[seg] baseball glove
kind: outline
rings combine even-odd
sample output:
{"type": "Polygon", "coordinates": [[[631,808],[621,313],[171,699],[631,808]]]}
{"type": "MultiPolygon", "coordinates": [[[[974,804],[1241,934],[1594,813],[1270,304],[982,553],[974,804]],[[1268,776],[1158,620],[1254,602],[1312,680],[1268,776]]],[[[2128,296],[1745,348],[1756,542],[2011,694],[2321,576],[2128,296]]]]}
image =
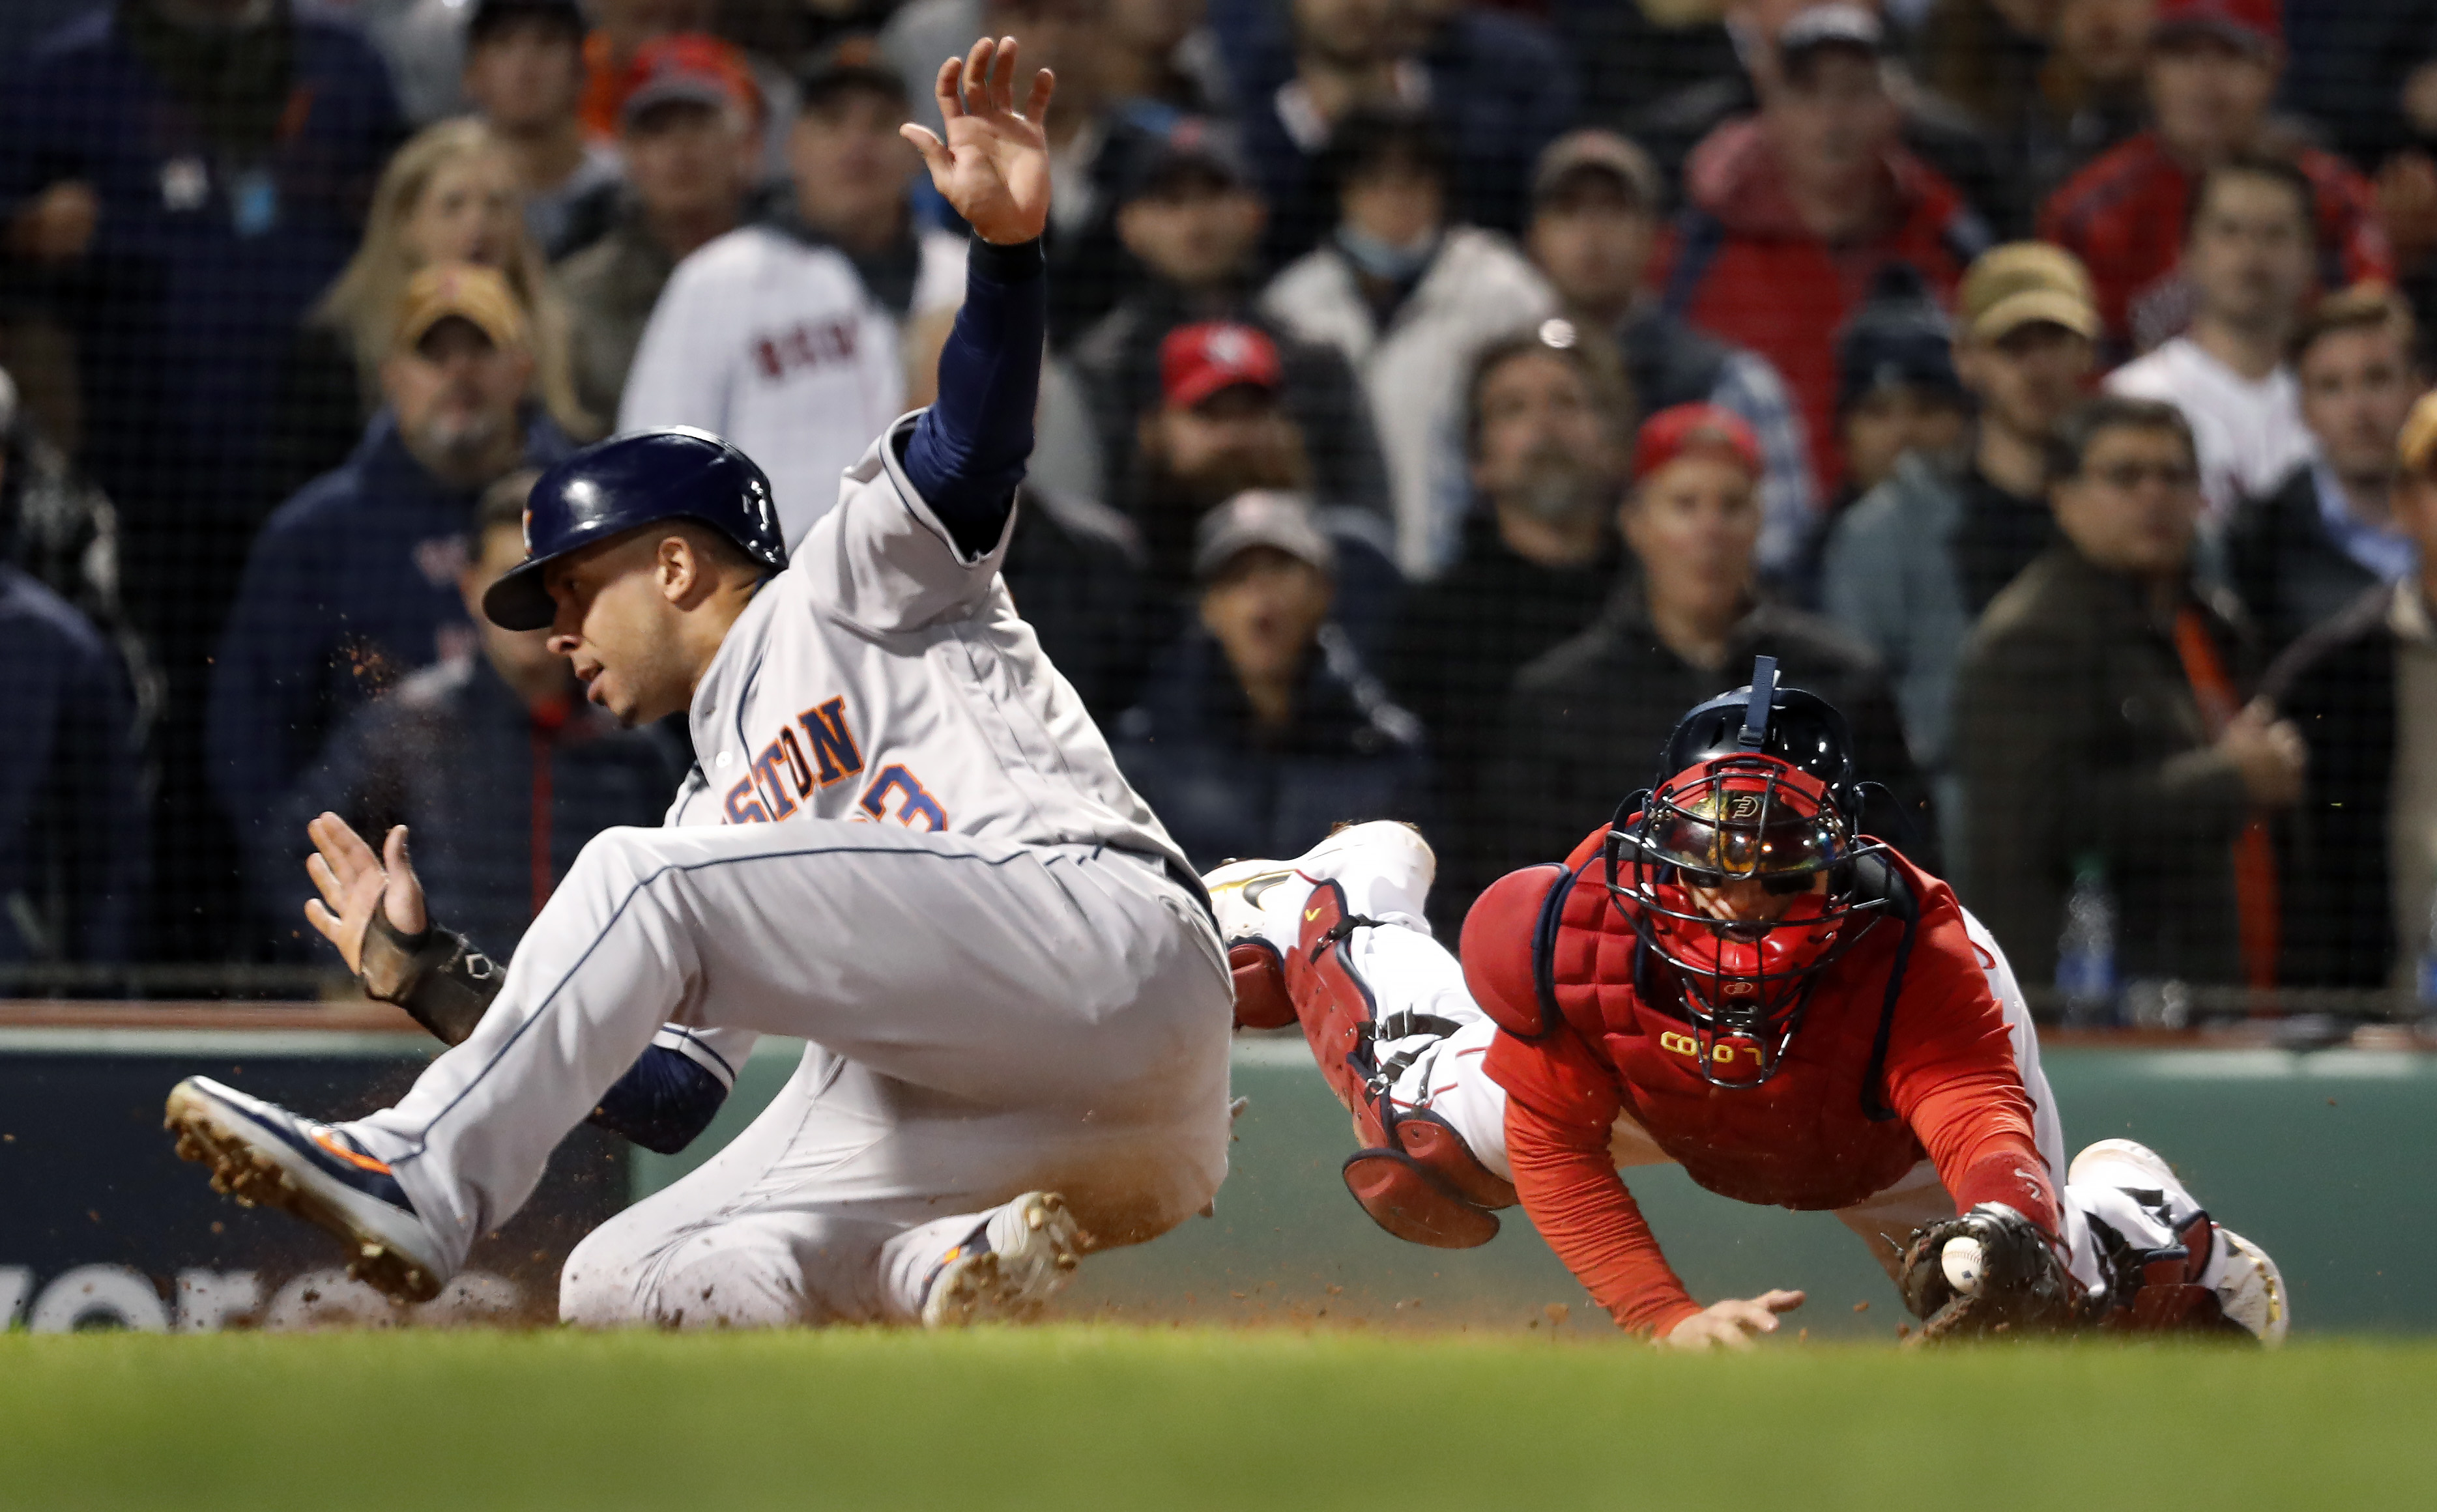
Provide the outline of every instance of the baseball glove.
{"type": "Polygon", "coordinates": [[[1922,1321],[1920,1337],[1925,1341],[2065,1330],[2085,1322],[2083,1290],[2066,1269],[2052,1238],[2008,1206],[1987,1202],[1957,1217],[1916,1231],[1903,1254],[1901,1285],[1906,1307],[1922,1321]]]}

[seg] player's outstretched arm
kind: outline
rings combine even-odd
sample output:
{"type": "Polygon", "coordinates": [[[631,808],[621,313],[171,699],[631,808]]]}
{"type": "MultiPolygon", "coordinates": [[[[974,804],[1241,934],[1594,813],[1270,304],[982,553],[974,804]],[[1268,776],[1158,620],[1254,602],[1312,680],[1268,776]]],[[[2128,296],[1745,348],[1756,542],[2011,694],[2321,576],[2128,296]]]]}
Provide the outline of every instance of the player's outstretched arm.
{"type": "Polygon", "coordinates": [[[1055,87],[1048,70],[1035,73],[1023,112],[1013,108],[1019,49],[1011,39],[977,42],[969,57],[943,62],[937,84],[946,140],[910,124],[903,133],[922,153],[937,186],[977,234],[968,257],[966,298],[938,360],[938,397],[906,437],[902,457],[906,478],[968,557],[984,556],[1001,538],[1030,453],[1047,314],[1045,268],[1041,243],[1050,202],[1047,147],[1041,125],[1055,87]]]}

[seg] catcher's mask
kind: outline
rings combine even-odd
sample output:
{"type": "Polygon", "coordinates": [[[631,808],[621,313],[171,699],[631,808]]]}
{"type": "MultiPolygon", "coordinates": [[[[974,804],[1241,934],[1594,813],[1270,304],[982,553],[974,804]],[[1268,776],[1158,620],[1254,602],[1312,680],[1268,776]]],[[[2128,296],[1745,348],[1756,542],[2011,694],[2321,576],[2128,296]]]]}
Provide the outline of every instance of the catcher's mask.
{"type": "Polygon", "coordinates": [[[1775,659],[1758,658],[1751,685],[1694,708],[1671,737],[1657,788],[1625,800],[1604,846],[1606,887],[1635,926],[1644,949],[1666,967],[1682,1015],[1694,1031],[1697,1070],[1710,1085],[1732,1088],[1762,1085],[1779,1072],[1820,972],[1865,932],[1886,899],[1856,897],[1853,862],[1885,846],[1857,833],[1861,801],[1844,720],[1832,705],[1809,693],[1777,686],[1775,659]]]}

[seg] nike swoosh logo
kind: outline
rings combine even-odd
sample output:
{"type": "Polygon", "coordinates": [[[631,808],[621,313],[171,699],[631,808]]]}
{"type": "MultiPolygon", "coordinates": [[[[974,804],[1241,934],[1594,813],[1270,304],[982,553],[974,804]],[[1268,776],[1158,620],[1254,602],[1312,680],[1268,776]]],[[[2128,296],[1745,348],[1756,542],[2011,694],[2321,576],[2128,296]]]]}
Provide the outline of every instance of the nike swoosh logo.
{"type": "Polygon", "coordinates": [[[1269,890],[1289,878],[1292,873],[1267,874],[1251,879],[1242,886],[1241,895],[1246,904],[1258,909],[1262,897],[1269,890]]]}
{"type": "Polygon", "coordinates": [[[1316,919],[1322,911],[1316,908],[1305,911],[1304,917],[1306,922],[1316,919]]]}

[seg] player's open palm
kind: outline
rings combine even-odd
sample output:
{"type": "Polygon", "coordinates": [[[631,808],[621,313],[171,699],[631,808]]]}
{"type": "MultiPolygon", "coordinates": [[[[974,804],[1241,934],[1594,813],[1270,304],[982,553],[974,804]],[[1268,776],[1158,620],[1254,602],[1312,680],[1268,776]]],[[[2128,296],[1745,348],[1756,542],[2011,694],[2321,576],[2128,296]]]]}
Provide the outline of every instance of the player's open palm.
{"type": "Polygon", "coordinates": [[[1754,1299],[1725,1299],[1680,1322],[1659,1341],[1666,1347],[1699,1351],[1719,1347],[1745,1350],[1754,1347],[1749,1334],[1774,1332],[1780,1328],[1778,1315],[1800,1307],[1806,1298],[1801,1291],[1772,1290],[1754,1299]]]}
{"type": "Polygon", "coordinates": [[[307,869],[322,896],[306,904],[307,920],[337,947],[350,972],[361,972],[362,942],[377,910],[385,910],[390,924],[403,934],[417,935],[428,926],[424,899],[407,850],[406,826],[394,826],[385,838],[384,854],[377,854],[344,820],[325,811],[307,825],[317,853],[307,860],[307,869]]]}
{"type": "Polygon", "coordinates": [[[1046,224],[1050,197],[1049,157],[1043,124],[1056,81],[1048,69],[1036,70],[1020,113],[1013,98],[1019,61],[1016,38],[977,40],[968,57],[945,61],[936,79],[937,99],[943,120],[945,141],[920,126],[903,125],[900,132],[921,153],[937,188],[981,237],[994,244],[1015,245],[1040,237],[1046,224]]]}

